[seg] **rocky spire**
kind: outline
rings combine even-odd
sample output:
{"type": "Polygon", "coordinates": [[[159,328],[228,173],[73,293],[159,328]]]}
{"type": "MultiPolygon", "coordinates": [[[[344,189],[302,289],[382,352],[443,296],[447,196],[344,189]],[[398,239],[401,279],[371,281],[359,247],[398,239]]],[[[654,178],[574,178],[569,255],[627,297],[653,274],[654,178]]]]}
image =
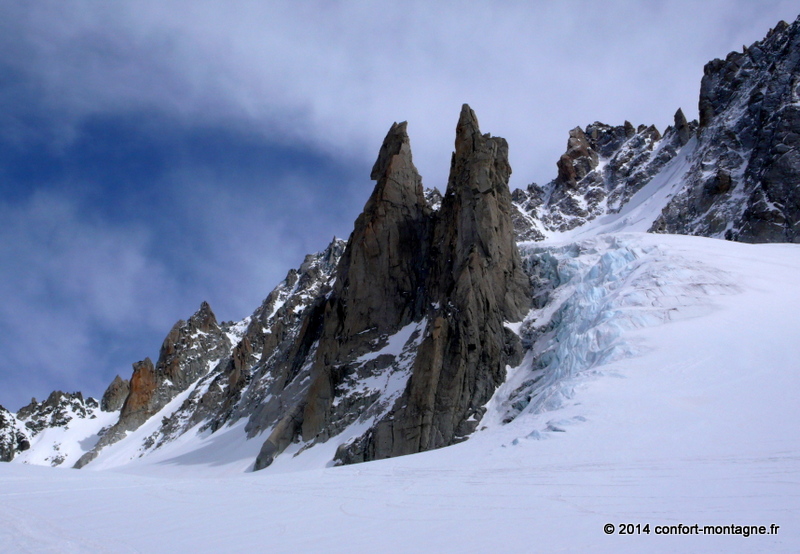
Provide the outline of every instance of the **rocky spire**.
{"type": "Polygon", "coordinates": [[[406,122],[393,124],[386,135],[371,173],[371,178],[378,181],[362,212],[358,217],[336,270],[337,276],[331,296],[320,311],[310,313],[304,325],[307,342],[315,341],[314,332],[318,333],[318,342],[311,370],[311,383],[307,391],[284,416],[265,443],[256,463],[257,468],[264,467],[284,448],[296,433],[300,432],[305,440],[312,440],[323,432],[330,419],[335,387],[347,374],[349,362],[369,350],[380,337],[392,334],[404,325],[421,317],[430,209],[425,199],[420,175],[413,164],[406,122]]]}
{"type": "Polygon", "coordinates": [[[355,462],[413,453],[449,445],[462,440],[473,431],[483,413],[484,406],[505,376],[505,367],[519,350],[518,338],[504,327],[505,321],[519,321],[530,306],[529,281],[522,271],[511,222],[511,201],[508,181],[511,171],[508,161],[508,146],[504,139],[481,134],[474,111],[464,104],[459,119],[448,187],[433,231],[429,264],[431,269],[426,288],[430,308],[427,313],[428,323],[406,390],[393,411],[353,444],[340,448],[336,458],[344,462],[355,462]]]}
{"type": "Polygon", "coordinates": [[[490,303],[505,321],[515,321],[522,318],[529,307],[528,280],[522,271],[510,216],[512,212],[510,192],[508,186],[511,168],[508,162],[508,146],[505,139],[481,134],[475,112],[466,103],[462,109],[456,132],[456,138],[447,190],[434,233],[434,243],[439,250],[436,254],[435,271],[428,283],[428,290],[437,296],[433,301],[443,300],[457,292],[481,292],[490,296],[490,303]],[[467,274],[485,281],[468,283],[462,281],[467,274]]]}
{"type": "Polygon", "coordinates": [[[101,399],[100,407],[102,411],[109,412],[120,410],[129,393],[130,388],[130,384],[128,380],[123,380],[118,374],[109,386],[108,386],[101,399]]]}
{"type": "Polygon", "coordinates": [[[689,141],[693,134],[693,130],[689,124],[681,108],[679,108],[674,115],[674,129],[677,135],[680,147],[684,145],[689,141]]]}
{"type": "Polygon", "coordinates": [[[598,155],[591,147],[584,132],[579,126],[570,131],[568,140],[567,151],[561,157],[557,163],[558,171],[557,181],[559,185],[573,189],[577,187],[577,183],[582,179],[598,165],[598,155]]]}
{"type": "Polygon", "coordinates": [[[215,315],[207,301],[203,301],[199,309],[189,319],[187,323],[192,328],[205,333],[211,332],[219,327],[215,315]]]}
{"type": "Polygon", "coordinates": [[[342,367],[353,358],[369,350],[371,342],[381,335],[392,334],[404,325],[418,318],[421,305],[420,291],[424,274],[422,268],[425,260],[428,208],[424,197],[421,179],[413,163],[406,122],[393,124],[386,136],[370,176],[378,182],[357,220],[337,269],[337,278],[331,299],[325,309],[325,320],[315,362],[315,377],[312,382],[303,416],[302,432],[304,440],[310,440],[320,432],[327,421],[336,383],[343,375],[342,367]]]}
{"type": "Polygon", "coordinates": [[[374,329],[379,332],[389,332],[412,320],[417,310],[416,299],[421,282],[420,266],[425,254],[422,244],[427,230],[427,217],[429,213],[423,191],[421,178],[413,164],[406,122],[393,124],[385,138],[371,173],[371,178],[378,181],[361,214],[357,219],[337,271],[337,280],[334,290],[336,302],[344,311],[340,329],[336,334],[350,337],[368,329],[374,329]]]}
{"type": "Polygon", "coordinates": [[[130,425],[134,429],[152,415],[148,409],[152,398],[158,384],[155,368],[150,358],[148,357],[143,360],[133,364],[133,372],[129,386],[129,393],[123,404],[121,409],[120,422],[136,420],[136,425],[130,425]]]}

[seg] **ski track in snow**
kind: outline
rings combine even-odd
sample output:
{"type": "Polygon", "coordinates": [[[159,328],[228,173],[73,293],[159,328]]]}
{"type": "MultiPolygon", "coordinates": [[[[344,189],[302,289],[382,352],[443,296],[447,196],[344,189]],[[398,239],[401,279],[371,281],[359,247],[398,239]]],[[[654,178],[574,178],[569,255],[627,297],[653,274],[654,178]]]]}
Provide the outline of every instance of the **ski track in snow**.
{"type": "Polygon", "coordinates": [[[438,451],[345,467],[324,467],[336,444],[315,446],[293,458],[285,453],[265,472],[243,473],[247,457],[256,453],[264,436],[245,442],[233,426],[203,437],[190,433],[146,457],[107,471],[71,470],[0,463],[0,552],[207,552],[265,550],[276,552],[490,552],[797,552],[800,548],[800,431],[796,423],[796,391],[800,389],[800,342],[796,338],[800,298],[800,245],[746,245],[705,238],[634,234],[599,236],[574,243],[553,240],[530,247],[557,257],[561,279],[550,306],[530,314],[530,325],[544,327],[533,352],[493,397],[480,430],[469,441],[438,451]],[[656,525],[781,525],[777,536],[660,536],[651,531],[656,525]],[[501,424],[513,391],[535,370],[534,357],[561,362],[530,391],[559,400],[537,404],[536,397],[508,423],[501,424]],[[604,524],[651,524],[650,535],[605,535],[604,524]]]}

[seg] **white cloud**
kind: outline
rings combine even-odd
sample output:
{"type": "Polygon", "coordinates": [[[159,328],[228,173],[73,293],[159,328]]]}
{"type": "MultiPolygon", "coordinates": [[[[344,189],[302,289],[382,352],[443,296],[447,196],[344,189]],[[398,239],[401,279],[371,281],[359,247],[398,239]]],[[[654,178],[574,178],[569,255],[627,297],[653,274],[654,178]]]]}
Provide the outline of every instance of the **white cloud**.
{"type": "MultiPolygon", "coordinates": [[[[340,234],[349,232],[349,228],[342,228],[341,200],[319,193],[326,183],[314,181],[320,177],[293,173],[259,182],[261,176],[253,175],[221,176],[211,172],[181,167],[165,177],[182,238],[182,247],[173,247],[164,255],[181,260],[171,260],[192,275],[194,281],[191,291],[182,291],[183,296],[208,301],[220,319],[233,319],[248,316],[285,276],[288,269],[301,265],[305,254],[324,249],[339,227],[340,234]],[[236,181],[236,186],[230,186],[231,179],[236,181]]],[[[361,206],[355,205],[347,208],[350,221],[354,220],[361,206]]],[[[349,198],[341,184],[334,191],[349,198]]]]}
{"type": "Polygon", "coordinates": [[[551,178],[569,128],[602,119],[612,122],[657,123],[663,130],[678,107],[694,115],[703,63],[762,37],[780,18],[794,19],[797,5],[787,1],[718,0],[700,3],[683,1],[653,3],[572,1],[555,3],[505,2],[473,4],[412,2],[394,3],[331,2],[166,2],[143,1],[104,4],[43,2],[27,9],[25,39],[30,51],[17,62],[37,69],[53,103],[67,105],[72,114],[149,105],[189,118],[207,118],[260,129],[275,140],[299,141],[338,155],[363,160],[373,158],[384,132],[394,120],[408,119],[416,158],[427,184],[442,186],[446,179],[454,125],[462,102],[473,103],[485,130],[509,138],[516,184],[551,178]]]}
{"type": "MultiPolygon", "coordinates": [[[[49,387],[77,388],[87,382],[97,384],[106,379],[112,351],[119,348],[113,344],[98,344],[99,336],[141,337],[142,333],[162,333],[169,325],[177,306],[176,284],[163,267],[146,255],[149,237],[144,229],[109,226],[82,215],[74,202],[52,193],[38,193],[22,205],[0,204],[0,218],[5,223],[0,229],[0,309],[0,349],[3,353],[1,368],[5,397],[22,382],[29,388],[49,380],[49,387]]],[[[45,395],[48,391],[38,390],[37,395],[45,395]]]]}

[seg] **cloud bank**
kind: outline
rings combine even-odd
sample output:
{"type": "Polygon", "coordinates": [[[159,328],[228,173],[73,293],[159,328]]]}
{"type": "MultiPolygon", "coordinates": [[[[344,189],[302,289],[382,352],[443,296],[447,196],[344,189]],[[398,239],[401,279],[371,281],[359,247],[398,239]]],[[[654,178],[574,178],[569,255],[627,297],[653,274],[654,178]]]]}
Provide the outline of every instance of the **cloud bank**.
{"type": "Polygon", "coordinates": [[[297,2],[139,2],[42,2],[17,8],[6,20],[6,61],[34,81],[65,125],[97,112],[155,108],[183,118],[261,130],[276,142],[299,143],[341,156],[370,160],[390,123],[401,118],[410,121],[418,164],[436,185],[445,181],[453,128],[461,102],[471,102],[490,130],[514,140],[516,166],[523,179],[549,180],[569,127],[594,121],[668,124],[677,107],[694,116],[703,64],[758,39],[782,17],[794,20],[796,7],[787,1],[714,0],[707,2],[611,2],[565,1],[553,5],[525,2],[483,3],[466,8],[459,2],[426,3],[297,2]]]}

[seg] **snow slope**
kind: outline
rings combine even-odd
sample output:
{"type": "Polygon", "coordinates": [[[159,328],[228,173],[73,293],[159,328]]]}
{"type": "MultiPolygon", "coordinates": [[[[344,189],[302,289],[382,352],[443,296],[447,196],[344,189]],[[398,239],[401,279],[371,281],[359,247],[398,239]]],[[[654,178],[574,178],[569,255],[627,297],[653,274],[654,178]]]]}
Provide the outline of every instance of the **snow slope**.
{"type": "Polygon", "coordinates": [[[692,137],[687,144],[683,146],[677,155],[627,202],[615,213],[608,213],[592,220],[570,231],[560,232],[547,232],[548,237],[562,239],[594,236],[598,234],[625,231],[647,232],[675,194],[685,186],[684,178],[691,165],[694,155],[697,150],[697,137],[692,137]]]}
{"type": "Polygon", "coordinates": [[[69,413],[71,420],[64,426],[47,427],[33,437],[31,441],[31,448],[18,454],[13,461],[17,463],[71,467],[85,452],[90,450],[99,440],[98,432],[113,425],[119,419],[119,411],[106,413],[96,408],[89,417],[79,417],[73,412],[69,413]]]}
{"type": "Polygon", "coordinates": [[[246,447],[222,433],[176,445],[174,450],[110,470],[90,472],[0,463],[0,552],[220,552],[224,551],[329,552],[533,552],[797,552],[800,548],[800,440],[796,398],[800,385],[800,343],[797,339],[797,315],[800,311],[800,245],[747,245],[704,238],[635,234],[600,236],[575,243],[538,244],[526,257],[551,255],[557,269],[550,308],[532,312],[519,333],[538,333],[539,344],[492,399],[481,431],[465,443],[437,451],[354,466],[324,467],[327,458],[309,448],[291,462],[257,473],[242,473],[246,447]],[[654,527],[680,525],[779,525],[778,533],[758,536],[656,535],[654,527]],[[607,524],[650,524],[650,534],[607,535],[602,528],[607,524]],[[522,393],[532,396],[526,405],[508,410],[522,393]]]}

